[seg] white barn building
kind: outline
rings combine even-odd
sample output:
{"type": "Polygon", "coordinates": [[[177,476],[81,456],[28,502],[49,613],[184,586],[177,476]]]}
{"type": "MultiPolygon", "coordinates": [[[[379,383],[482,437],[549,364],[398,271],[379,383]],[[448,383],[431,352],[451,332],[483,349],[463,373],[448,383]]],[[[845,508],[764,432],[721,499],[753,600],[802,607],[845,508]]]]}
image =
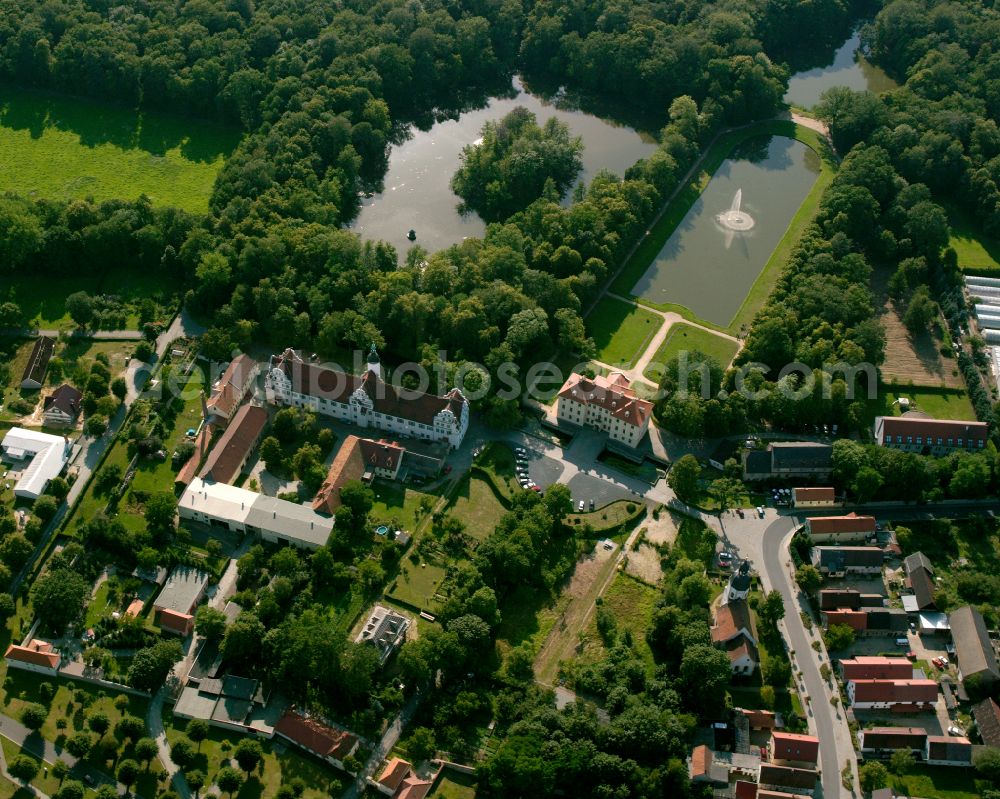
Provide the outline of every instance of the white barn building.
{"type": "Polygon", "coordinates": [[[14,487],[14,496],[34,500],[43,494],[49,481],[60,474],[67,463],[70,450],[70,443],[65,437],[19,428],[11,428],[4,437],[0,445],[5,457],[13,461],[30,460],[14,487]]]}

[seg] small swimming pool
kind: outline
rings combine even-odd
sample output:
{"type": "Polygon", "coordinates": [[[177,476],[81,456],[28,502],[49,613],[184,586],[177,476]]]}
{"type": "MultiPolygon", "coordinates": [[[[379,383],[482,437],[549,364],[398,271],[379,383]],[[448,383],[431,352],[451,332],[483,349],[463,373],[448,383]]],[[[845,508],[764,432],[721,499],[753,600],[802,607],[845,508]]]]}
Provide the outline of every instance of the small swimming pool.
{"type": "Polygon", "coordinates": [[[384,536],[388,534],[389,529],[386,525],[381,525],[376,528],[375,533],[380,536],[384,536]]]}

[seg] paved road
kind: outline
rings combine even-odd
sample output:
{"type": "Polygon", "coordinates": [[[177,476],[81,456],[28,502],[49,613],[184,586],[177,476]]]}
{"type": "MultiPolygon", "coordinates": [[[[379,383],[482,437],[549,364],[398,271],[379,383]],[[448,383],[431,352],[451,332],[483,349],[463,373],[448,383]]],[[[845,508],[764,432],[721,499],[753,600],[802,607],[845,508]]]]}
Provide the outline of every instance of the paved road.
{"type": "Polygon", "coordinates": [[[762,558],[757,566],[767,589],[780,591],[784,599],[785,617],[781,624],[783,636],[792,656],[793,668],[801,671],[800,694],[807,699],[807,718],[810,730],[820,740],[820,760],[822,792],[817,795],[829,798],[849,795],[841,783],[841,770],[846,763],[851,765],[855,787],[858,783],[855,754],[846,717],[840,708],[834,708],[829,700],[833,693],[820,674],[820,663],[830,661],[818,633],[806,631],[799,613],[808,608],[807,600],[795,583],[791,572],[788,545],[796,525],[791,517],[785,516],[775,520],[768,526],[761,539],[762,558]],[[820,641],[820,652],[813,651],[812,646],[813,641],[820,641]]]}

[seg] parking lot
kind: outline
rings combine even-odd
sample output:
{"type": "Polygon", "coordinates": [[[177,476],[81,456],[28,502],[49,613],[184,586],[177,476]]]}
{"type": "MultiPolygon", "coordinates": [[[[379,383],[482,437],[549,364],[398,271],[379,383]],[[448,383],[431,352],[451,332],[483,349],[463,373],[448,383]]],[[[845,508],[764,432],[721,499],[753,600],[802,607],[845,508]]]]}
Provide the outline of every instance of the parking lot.
{"type": "MultiPolygon", "coordinates": [[[[587,510],[592,500],[596,509],[620,499],[637,498],[637,496],[627,488],[610,480],[611,475],[602,476],[603,468],[599,462],[594,461],[593,466],[578,470],[568,480],[564,479],[567,471],[565,464],[560,460],[548,456],[530,447],[524,447],[523,462],[526,466],[528,479],[536,484],[543,490],[556,483],[565,483],[570,489],[574,505],[583,499],[587,510]]],[[[518,453],[520,465],[522,455],[518,453]]]]}

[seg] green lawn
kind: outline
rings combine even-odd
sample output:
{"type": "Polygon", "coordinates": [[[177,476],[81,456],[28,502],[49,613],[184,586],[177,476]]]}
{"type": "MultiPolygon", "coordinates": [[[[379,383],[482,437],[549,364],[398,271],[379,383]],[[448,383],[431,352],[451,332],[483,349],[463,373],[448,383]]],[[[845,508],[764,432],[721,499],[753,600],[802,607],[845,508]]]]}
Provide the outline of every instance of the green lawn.
{"type": "Polygon", "coordinates": [[[489,484],[484,480],[473,477],[466,477],[455,491],[448,511],[463,522],[467,533],[478,541],[484,541],[494,530],[505,512],[505,508],[500,503],[489,484]]]}
{"type": "Polygon", "coordinates": [[[958,264],[961,269],[976,272],[984,272],[1000,270],[1000,243],[983,234],[965,211],[955,206],[948,207],[950,231],[949,245],[954,249],[958,257],[958,264]]]}
{"type": "Polygon", "coordinates": [[[566,518],[566,523],[572,525],[581,525],[589,523],[595,533],[599,534],[613,529],[638,517],[643,512],[644,504],[630,500],[619,500],[594,510],[569,514],[566,518]]]}
{"type": "Polygon", "coordinates": [[[977,417],[968,395],[964,390],[890,385],[881,385],[878,399],[870,403],[873,409],[872,416],[881,415],[900,415],[901,411],[896,401],[901,397],[910,399],[910,410],[919,410],[937,419],[950,419],[974,421],[977,417]]]}
{"type": "Polygon", "coordinates": [[[0,148],[5,154],[0,170],[0,192],[8,190],[33,197],[59,199],[92,197],[98,201],[115,198],[134,199],[145,193],[156,205],[168,205],[199,213],[206,212],[214,181],[227,155],[234,149],[240,136],[237,130],[194,120],[145,112],[140,113],[91,101],[42,92],[5,87],[0,108],[0,148]]]}
{"type": "Polygon", "coordinates": [[[413,533],[419,520],[425,515],[421,510],[421,501],[425,499],[424,505],[429,509],[437,499],[437,495],[428,493],[396,483],[380,481],[371,487],[377,497],[369,516],[374,528],[383,522],[395,528],[413,533]]]}
{"type": "MultiPolygon", "coordinates": [[[[741,307],[724,331],[734,333],[749,323],[770,294],[791,252],[818,209],[821,196],[834,176],[834,159],[826,142],[817,132],[785,120],[769,120],[722,135],[704,154],[698,171],[689,183],[677,195],[657,222],[636,248],[611,286],[611,291],[622,296],[633,296],[632,290],[687,212],[708,184],[714,174],[736,145],[750,138],[768,134],[792,137],[812,148],[821,155],[821,172],[808,195],[790,222],[786,232],[751,288],[741,307]]],[[[663,311],[675,311],[690,320],[717,327],[698,319],[686,306],[668,303],[661,304],[642,299],[641,304],[663,311]]]]}
{"type": "Polygon", "coordinates": [[[597,360],[614,367],[629,369],[634,365],[663,322],[662,318],[649,311],[610,297],[604,297],[586,318],[587,333],[593,338],[597,348],[597,360]]]}
{"type": "MultiPolygon", "coordinates": [[[[290,745],[272,741],[261,740],[264,756],[262,771],[254,772],[237,793],[235,799],[258,799],[275,796],[280,784],[296,778],[303,780],[306,786],[302,799],[328,799],[327,789],[332,779],[337,778],[346,784],[348,776],[295,749],[290,745]]],[[[215,776],[232,756],[232,749],[242,736],[234,733],[230,735],[216,728],[210,728],[209,737],[197,746],[198,754],[191,768],[203,771],[207,778],[207,785],[214,781],[215,776]],[[226,752],[226,743],[231,748],[226,752]]],[[[164,718],[164,724],[168,742],[172,743],[184,736],[186,721],[164,718]]]]}
{"type": "Polygon", "coordinates": [[[672,326],[666,338],[644,371],[644,376],[658,385],[663,375],[663,368],[671,359],[683,351],[700,352],[713,358],[724,368],[728,366],[736,354],[738,347],[737,343],[706,330],[683,323],[678,323],[672,326]]]}
{"type": "Polygon", "coordinates": [[[398,577],[386,592],[389,597],[418,608],[433,611],[436,607],[434,596],[446,577],[446,570],[442,566],[422,560],[416,564],[408,557],[403,560],[398,577]]]}
{"type": "Polygon", "coordinates": [[[431,799],[474,799],[475,795],[476,780],[474,775],[466,775],[449,770],[442,775],[430,795],[431,799]]]}
{"type": "MultiPolygon", "coordinates": [[[[645,634],[651,624],[655,606],[661,594],[659,590],[626,574],[618,573],[602,597],[602,605],[612,611],[617,621],[617,629],[621,632],[627,630],[631,632],[636,652],[646,664],[650,675],[655,669],[655,663],[652,652],[645,639],[645,634]]],[[[602,659],[604,650],[596,624],[596,615],[592,615],[584,633],[589,644],[585,649],[580,659],[584,662],[596,662],[602,659]]]]}
{"type": "Polygon", "coordinates": [[[974,770],[968,768],[936,767],[916,764],[905,777],[890,776],[889,787],[896,789],[898,793],[912,796],[927,797],[931,799],[975,799],[982,795],[982,789],[990,786],[987,782],[976,779],[974,770]]]}
{"type": "Polygon", "coordinates": [[[7,363],[8,371],[8,380],[2,387],[0,415],[0,419],[9,420],[20,418],[21,414],[9,410],[10,403],[20,399],[37,404],[39,397],[38,390],[21,389],[20,384],[21,379],[34,345],[34,340],[29,340],[5,338],[0,340],[0,358],[7,363]]]}
{"type": "MultiPolygon", "coordinates": [[[[65,308],[65,298],[76,291],[85,291],[93,295],[114,294],[127,307],[128,313],[125,319],[125,329],[138,330],[139,324],[138,311],[134,304],[149,297],[158,303],[161,318],[165,321],[169,311],[176,306],[177,285],[166,275],[158,272],[137,270],[124,265],[111,264],[102,274],[48,276],[42,281],[29,274],[20,274],[9,278],[6,284],[9,294],[5,293],[3,299],[10,298],[18,303],[29,320],[39,328],[69,330],[75,327],[65,308]]],[[[2,142],[2,127],[0,127],[0,142],[2,142]]]]}

